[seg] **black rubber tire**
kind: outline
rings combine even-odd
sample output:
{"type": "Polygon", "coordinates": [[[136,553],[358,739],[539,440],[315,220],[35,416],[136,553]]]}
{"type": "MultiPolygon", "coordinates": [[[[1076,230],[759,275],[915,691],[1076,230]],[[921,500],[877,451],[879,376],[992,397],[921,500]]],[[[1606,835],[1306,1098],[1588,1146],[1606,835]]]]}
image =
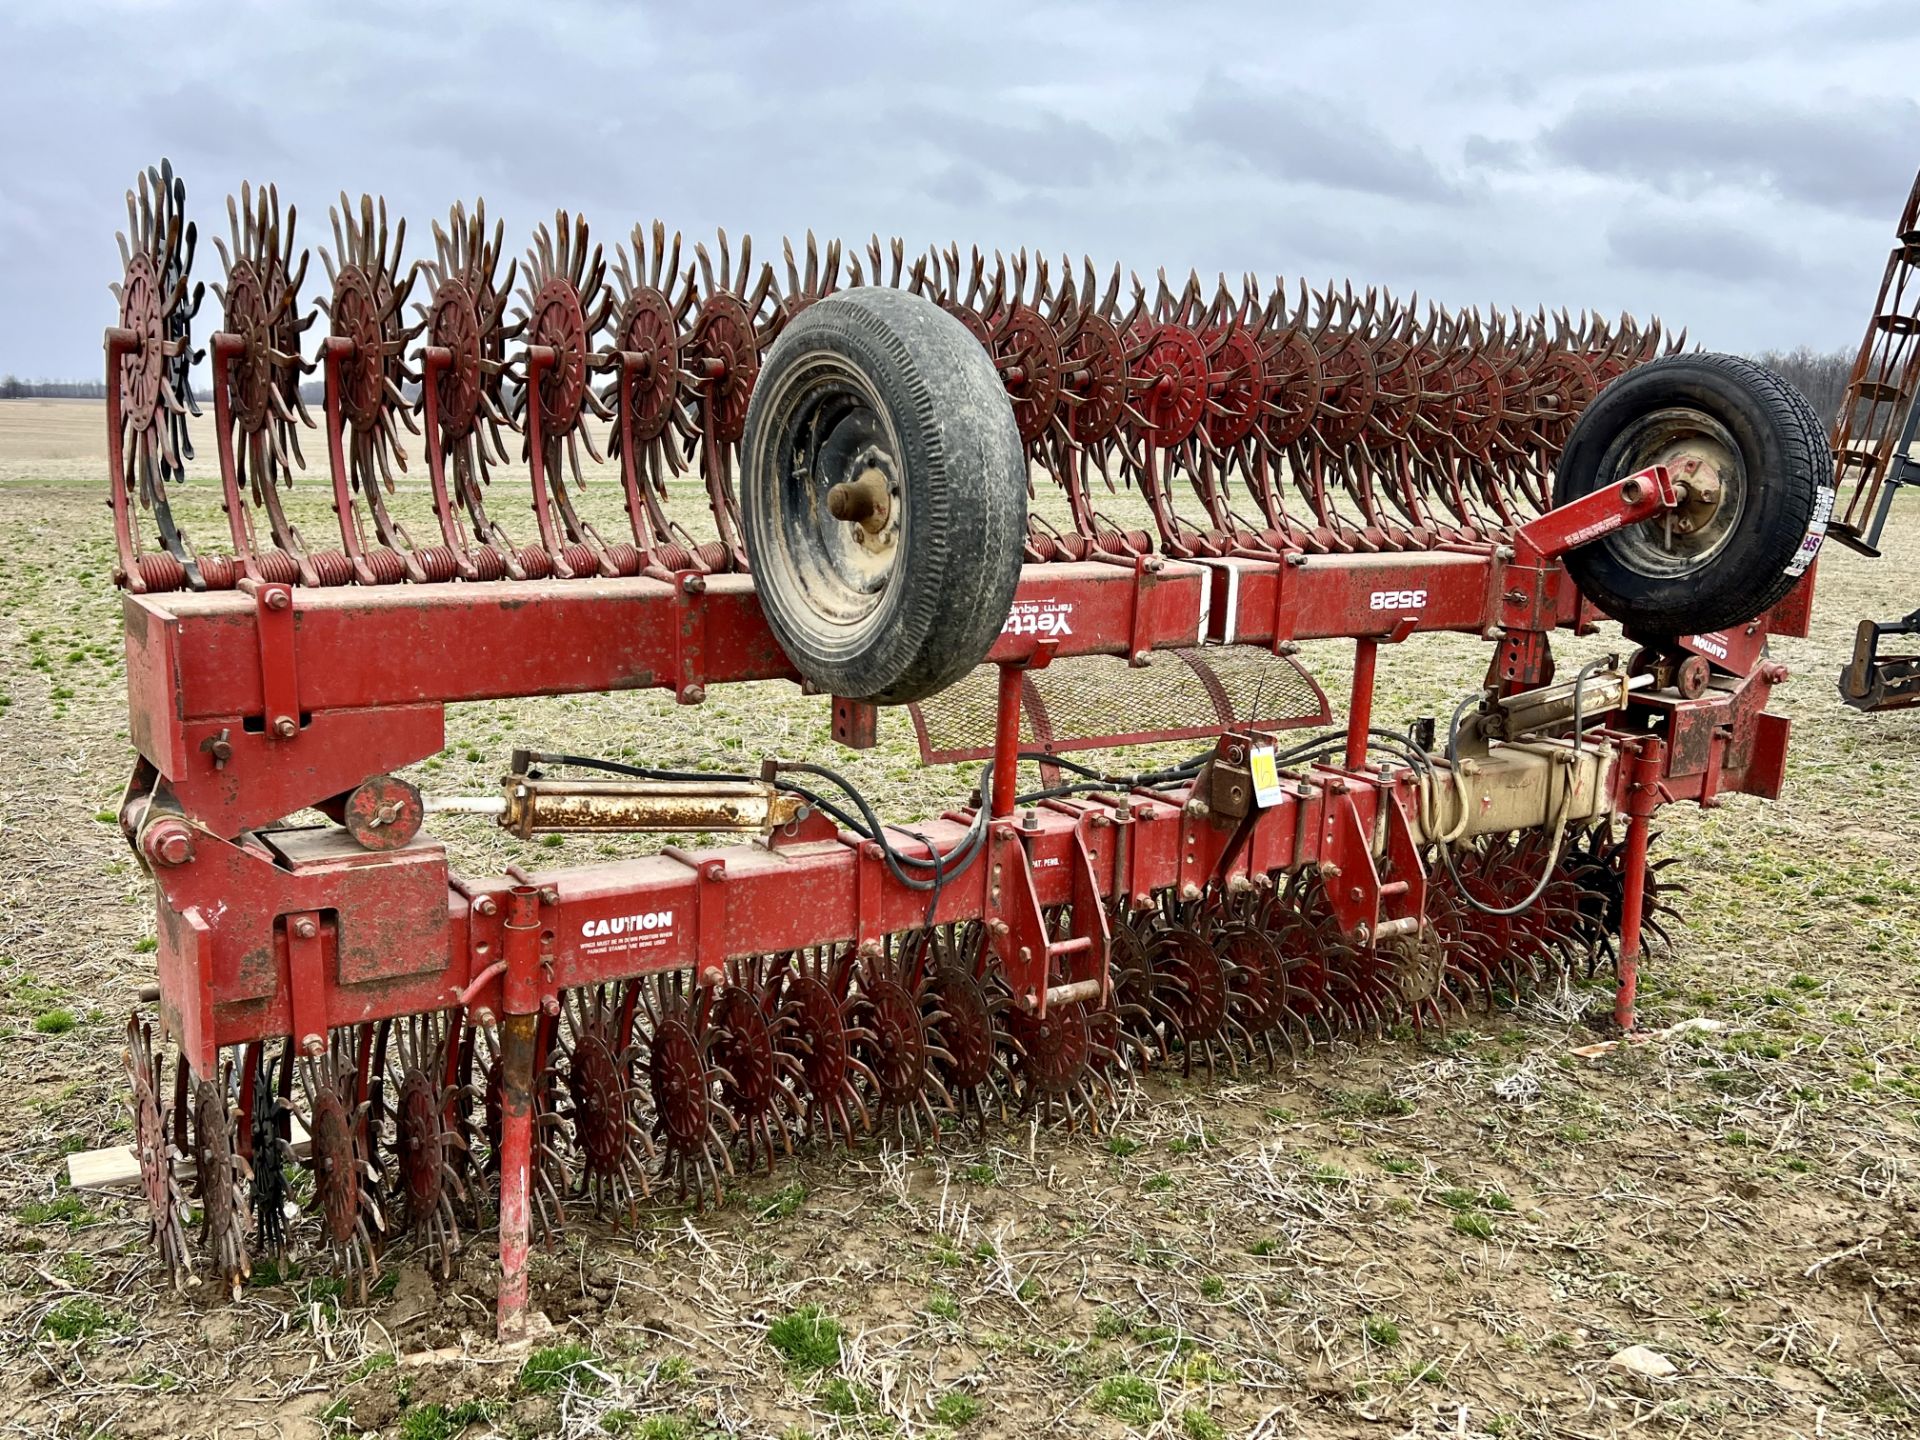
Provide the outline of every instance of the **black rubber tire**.
{"type": "Polygon", "coordinates": [[[783,330],[764,361],[747,414],[741,448],[741,503],[744,537],[760,603],[780,644],[803,677],[820,691],[881,704],[902,704],[935,693],[981,663],[1002,630],[1020,573],[1026,524],[1027,468],[1012,407],[991,357],[958,321],[929,300],[906,291],[872,286],[842,291],[810,306],[783,330]],[[836,481],[875,464],[884,466],[897,515],[883,535],[887,568],[878,576],[855,571],[880,564],[849,536],[857,527],[828,514],[827,492],[836,481]]]}
{"type": "Polygon", "coordinates": [[[1695,352],[1665,357],[1628,371],[1605,387],[1579,418],[1560,459],[1552,499],[1559,506],[1627,476],[1635,466],[1634,434],[1659,413],[1687,409],[1709,418],[1731,442],[1739,465],[1742,501],[1719,542],[1682,573],[1655,573],[1637,559],[1634,531],[1662,524],[1658,518],[1569,552],[1564,562],[1582,592],[1638,639],[1659,640],[1728,628],[1762,615],[1787,594],[1817,552],[1833,502],[1834,466],[1823,427],[1806,399],[1784,378],[1741,357],[1695,352]]]}

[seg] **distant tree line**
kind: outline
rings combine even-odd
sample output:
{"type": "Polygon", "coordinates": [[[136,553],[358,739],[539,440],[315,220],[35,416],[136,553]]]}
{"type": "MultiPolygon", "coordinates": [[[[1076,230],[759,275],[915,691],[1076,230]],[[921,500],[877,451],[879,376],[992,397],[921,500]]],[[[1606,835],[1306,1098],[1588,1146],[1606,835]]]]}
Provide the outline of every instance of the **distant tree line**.
{"type": "Polygon", "coordinates": [[[1829,423],[1837,417],[1855,356],[1852,350],[1818,351],[1803,345],[1788,351],[1764,351],[1748,357],[1758,363],[1776,371],[1800,390],[1820,417],[1829,423]]]}
{"type": "Polygon", "coordinates": [[[25,380],[11,374],[0,376],[0,399],[49,398],[102,399],[106,396],[103,380],[77,380],[73,381],[25,380]]]}
{"type": "MultiPolygon", "coordinates": [[[[1830,420],[1837,415],[1855,354],[1848,350],[1819,351],[1804,345],[1786,351],[1770,350],[1754,354],[1749,358],[1774,370],[1796,385],[1823,418],[1830,420]]],[[[102,380],[28,380],[9,374],[0,377],[0,399],[43,398],[103,399],[106,393],[102,380]]],[[[323,387],[317,380],[303,383],[300,395],[311,405],[324,401],[323,387]]],[[[211,397],[203,390],[196,398],[205,401],[211,397]]],[[[417,387],[408,386],[409,398],[417,387]]]]}

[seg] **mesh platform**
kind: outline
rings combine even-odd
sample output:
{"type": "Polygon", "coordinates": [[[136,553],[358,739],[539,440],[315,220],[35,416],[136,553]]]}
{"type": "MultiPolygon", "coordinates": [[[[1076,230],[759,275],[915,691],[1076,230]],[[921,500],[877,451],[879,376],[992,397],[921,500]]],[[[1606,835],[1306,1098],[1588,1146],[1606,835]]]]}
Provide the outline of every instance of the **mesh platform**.
{"type": "MultiPolygon", "coordinates": [[[[1326,724],[1331,715],[1323,690],[1295,661],[1249,645],[1156,651],[1149,666],[1135,668],[1118,656],[1075,656],[1023,674],[1021,749],[1054,753],[1209,737],[1232,725],[1275,731],[1326,724]]],[[[992,755],[998,669],[981,666],[942,692],[909,707],[923,760],[934,765],[982,759],[992,755]]]]}

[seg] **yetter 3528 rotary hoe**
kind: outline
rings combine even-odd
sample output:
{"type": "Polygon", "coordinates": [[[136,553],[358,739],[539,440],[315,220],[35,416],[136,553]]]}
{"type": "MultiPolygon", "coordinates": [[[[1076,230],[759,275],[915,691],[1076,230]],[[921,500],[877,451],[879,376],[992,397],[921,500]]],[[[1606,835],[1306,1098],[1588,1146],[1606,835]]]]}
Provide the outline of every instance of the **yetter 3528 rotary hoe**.
{"type": "Polygon", "coordinates": [[[417,262],[372,199],[335,210],[316,315],[292,213],[270,189],[230,200],[215,327],[204,336],[182,185],[163,167],[130,196],[118,322],[106,334],[112,474],[136,767],[119,820],[158,889],[158,1012],[127,1030],[138,1155],[160,1259],[182,1284],[200,1266],[237,1288],[254,1254],[314,1236],[354,1289],[399,1245],[447,1265],[466,1232],[498,1225],[500,1331],[524,1326],[529,1237],[583,1206],[626,1213],[662,1186],[696,1200],[797,1145],[1031,1112],[1094,1125],[1116,1076],[1148,1063],[1233,1067],[1330,1037],[1421,1025],[1582,964],[1616,967],[1619,1023],[1632,1025],[1636,963],[1663,902],[1647,860],[1649,816],[1663,803],[1778,792],[1789,724],[1764,708],[1784,669],[1764,655],[1767,634],[1802,634],[1833,478],[1820,423],[1793,389],[1743,360],[1686,351],[1630,321],[1446,313],[1347,289],[1134,281],[1083,266],[890,246],[785,248],[783,284],[746,244],[686,247],[657,223],[609,255],[565,214],[515,263],[481,211],[456,208],[417,262]],[[448,702],[653,687],[694,705],[715,685],[773,678],[831,697],[836,739],[870,745],[877,705],[910,705],[928,759],[984,758],[976,794],[938,819],[896,826],[825,765],[769,758],[754,774],[694,773],[519,751],[497,796],[428,796],[394,772],[439,752],[448,702]],[[584,868],[457,876],[422,821],[443,810],[485,811],[520,838],[556,829],[748,836],[584,868]],[[1440,727],[1376,728],[1370,710],[1379,649],[1431,630],[1484,637],[1487,676],[1440,727]],[[228,534],[191,542],[172,511],[204,342],[228,534]],[[299,387],[315,368],[338,537],[303,534],[282,506],[310,419],[299,387]],[[1606,615],[1640,647],[1556,681],[1549,637],[1606,615]],[[1156,773],[1109,776],[1062,753],[1174,737],[1200,752],[1156,773]],[[1345,728],[1292,657],[1298,641],[1353,641],[1345,728]],[[397,516],[404,430],[419,433],[435,530],[416,538],[397,516]],[[624,532],[603,534],[582,503],[582,480],[603,470],[624,499],[624,532]],[[711,521],[668,513],[669,476],[703,481],[711,521]],[[523,544],[501,526],[509,492],[530,500],[535,529],[523,544]]]}

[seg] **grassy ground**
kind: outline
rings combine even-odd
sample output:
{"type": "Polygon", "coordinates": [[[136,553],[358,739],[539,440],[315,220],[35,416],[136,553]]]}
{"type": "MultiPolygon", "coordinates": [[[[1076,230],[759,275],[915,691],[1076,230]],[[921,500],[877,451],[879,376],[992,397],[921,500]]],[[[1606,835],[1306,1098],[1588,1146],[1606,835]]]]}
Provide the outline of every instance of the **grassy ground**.
{"type": "MultiPolygon", "coordinates": [[[[0,1434],[120,1435],[714,1434],[1295,1436],[1910,1435],[1920,1428],[1920,826],[1920,713],[1865,718],[1841,707],[1831,686],[1857,617],[1899,615],[1919,603],[1920,508],[1907,507],[1886,560],[1826,552],[1814,637],[1777,644],[1796,676],[1777,696],[1796,728],[1784,799],[1663,813],[1661,851],[1681,857],[1686,921],[1646,976],[1649,1025],[1706,1017],[1721,1026],[1582,1061],[1605,990],[1587,986],[1459,1023],[1444,1037],[1324,1050],[1272,1075],[1260,1067],[1205,1083],[1157,1074],[1121,1092],[1099,1135],[1005,1127],[912,1155],[865,1143],[738,1182],[717,1211],[655,1205],[632,1234],[582,1221],[534,1262],[534,1297],[555,1328],[531,1356],[492,1348],[490,1237],[478,1236],[453,1284],[435,1285],[406,1253],[391,1254],[374,1304],[350,1308],[318,1270],[257,1276],[240,1303],[165,1288],[128,1198],[66,1190],[62,1155],[127,1138],[118,1028],[151,964],[151,894],[109,821],[130,763],[95,407],[0,404],[0,1193],[0,1434]],[[1661,1351],[1678,1373],[1654,1382],[1608,1368],[1631,1343],[1661,1351]]],[[[827,750],[825,703],[770,685],[722,691],[697,711],[635,694],[453,708],[448,750],[417,777],[437,791],[487,789],[516,742],[693,763],[827,750]]],[[[1392,721],[1441,708],[1485,663],[1477,642],[1423,639],[1389,656],[1380,713],[1392,721]]],[[[843,761],[895,816],[926,813],[964,792],[963,776],[920,766],[904,721],[889,717],[879,749],[843,761]]],[[[493,870],[519,850],[476,826],[447,827],[460,865],[493,870]]],[[[549,861],[636,847],[569,839],[549,861]]],[[[203,532],[219,517],[199,486],[188,517],[203,532]]],[[[1329,685],[1343,674],[1337,650],[1312,657],[1329,685]]]]}

